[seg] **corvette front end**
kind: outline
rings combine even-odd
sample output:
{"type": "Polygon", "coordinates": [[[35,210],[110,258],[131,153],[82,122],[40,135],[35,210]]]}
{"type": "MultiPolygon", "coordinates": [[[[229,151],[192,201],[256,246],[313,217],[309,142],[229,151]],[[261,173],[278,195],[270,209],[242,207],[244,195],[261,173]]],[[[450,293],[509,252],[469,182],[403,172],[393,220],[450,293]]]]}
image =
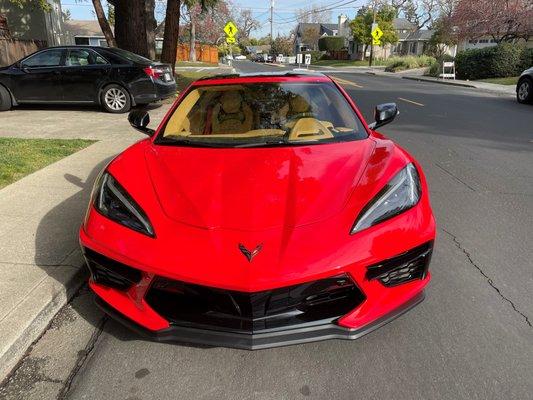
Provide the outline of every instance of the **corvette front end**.
{"type": "Polygon", "coordinates": [[[414,159],[391,141],[369,129],[350,99],[325,76],[234,77],[195,83],[174,106],[154,137],[138,142],[115,159],[97,181],[83,226],[80,230],[80,241],[91,275],[89,283],[103,309],[127,325],[155,339],[250,349],[257,349],[333,338],[354,339],[379,327],[421,302],[430,277],[429,266],[436,231],[424,175],[414,159]],[[288,109],[282,117],[256,109],[249,97],[248,86],[264,105],[277,100],[274,110],[288,109]],[[320,96],[336,105],[335,110],[319,114],[308,105],[320,102],[320,96]],[[174,120],[180,107],[188,107],[187,120],[174,120]],[[201,125],[195,113],[196,102],[199,115],[209,120],[201,125]],[[231,143],[225,142],[227,130],[232,130],[231,143]]]}

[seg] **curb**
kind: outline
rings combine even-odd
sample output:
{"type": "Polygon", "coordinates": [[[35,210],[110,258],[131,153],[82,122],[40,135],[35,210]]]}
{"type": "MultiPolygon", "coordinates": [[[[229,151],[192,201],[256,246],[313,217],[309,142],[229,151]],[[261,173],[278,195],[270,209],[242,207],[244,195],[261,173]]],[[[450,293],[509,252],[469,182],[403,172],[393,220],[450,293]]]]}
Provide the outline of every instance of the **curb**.
{"type": "Polygon", "coordinates": [[[52,320],[61,308],[68,303],[75,293],[79,290],[86,280],[87,272],[85,266],[81,266],[74,270],[72,276],[56,289],[43,304],[33,305],[40,308],[31,321],[17,333],[18,336],[13,338],[2,351],[0,355],[0,383],[3,384],[31,347],[43,334],[46,331],[52,320]]]}
{"type": "Polygon", "coordinates": [[[460,83],[451,81],[439,80],[427,79],[420,77],[403,76],[400,78],[404,79],[413,80],[417,81],[434,83],[446,85],[457,86],[462,87],[477,88],[477,86],[470,84],[460,83]]]}

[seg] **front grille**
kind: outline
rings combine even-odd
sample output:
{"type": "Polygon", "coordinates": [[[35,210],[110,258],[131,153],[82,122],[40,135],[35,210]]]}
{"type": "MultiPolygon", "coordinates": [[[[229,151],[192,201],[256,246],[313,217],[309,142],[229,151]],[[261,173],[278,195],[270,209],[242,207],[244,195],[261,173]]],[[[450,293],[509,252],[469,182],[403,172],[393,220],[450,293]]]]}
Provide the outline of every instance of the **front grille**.
{"type": "Polygon", "coordinates": [[[327,320],[331,321],[349,312],[363,302],[365,297],[348,275],[343,274],[337,276],[283,288],[251,293],[225,290],[166,279],[159,277],[155,279],[145,298],[148,304],[158,313],[175,325],[200,327],[211,329],[252,333],[263,330],[327,320]]]}
{"type": "Polygon", "coordinates": [[[384,261],[378,264],[368,267],[365,278],[369,280],[378,279],[384,286],[391,287],[418,279],[424,279],[426,275],[431,258],[433,247],[433,242],[431,241],[398,256],[384,261]]]}
{"type": "Polygon", "coordinates": [[[91,279],[96,283],[122,290],[127,290],[134,284],[139,283],[142,277],[141,271],[104,256],[88,248],[84,247],[83,252],[86,262],[91,274],[91,279]]]}

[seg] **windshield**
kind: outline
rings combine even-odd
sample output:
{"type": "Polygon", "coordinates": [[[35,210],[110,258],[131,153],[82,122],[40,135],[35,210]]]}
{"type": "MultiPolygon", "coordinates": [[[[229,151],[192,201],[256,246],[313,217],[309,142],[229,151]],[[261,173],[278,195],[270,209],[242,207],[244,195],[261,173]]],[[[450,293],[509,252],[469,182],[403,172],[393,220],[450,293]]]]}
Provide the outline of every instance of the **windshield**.
{"type": "Polygon", "coordinates": [[[354,111],[333,83],[327,82],[313,83],[276,83],[246,84],[202,86],[192,89],[180,103],[171,116],[158,139],[158,143],[195,145],[200,146],[241,147],[323,143],[355,140],[368,137],[366,132],[354,111]]]}

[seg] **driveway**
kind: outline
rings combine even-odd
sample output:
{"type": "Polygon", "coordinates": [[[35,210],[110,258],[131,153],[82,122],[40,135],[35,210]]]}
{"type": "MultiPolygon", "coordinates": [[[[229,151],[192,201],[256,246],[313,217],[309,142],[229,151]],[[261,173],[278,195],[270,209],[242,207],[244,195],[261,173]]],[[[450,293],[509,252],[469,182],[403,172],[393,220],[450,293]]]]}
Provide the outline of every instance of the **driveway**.
{"type": "MultiPolygon", "coordinates": [[[[13,108],[10,112],[1,112],[0,137],[37,138],[44,138],[69,139],[74,138],[103,140],[131,135],[132,130],[127,119],[127,114],[113,114],[107,113],[96,107],[43,106],[45,105],[33,106],[26,105],[13,108]]],[[[155,128],[170,107],[170,104],[162,103],[155,103],[144,108],[150,112],[151,120],[151,126],[155,128]]]]}

